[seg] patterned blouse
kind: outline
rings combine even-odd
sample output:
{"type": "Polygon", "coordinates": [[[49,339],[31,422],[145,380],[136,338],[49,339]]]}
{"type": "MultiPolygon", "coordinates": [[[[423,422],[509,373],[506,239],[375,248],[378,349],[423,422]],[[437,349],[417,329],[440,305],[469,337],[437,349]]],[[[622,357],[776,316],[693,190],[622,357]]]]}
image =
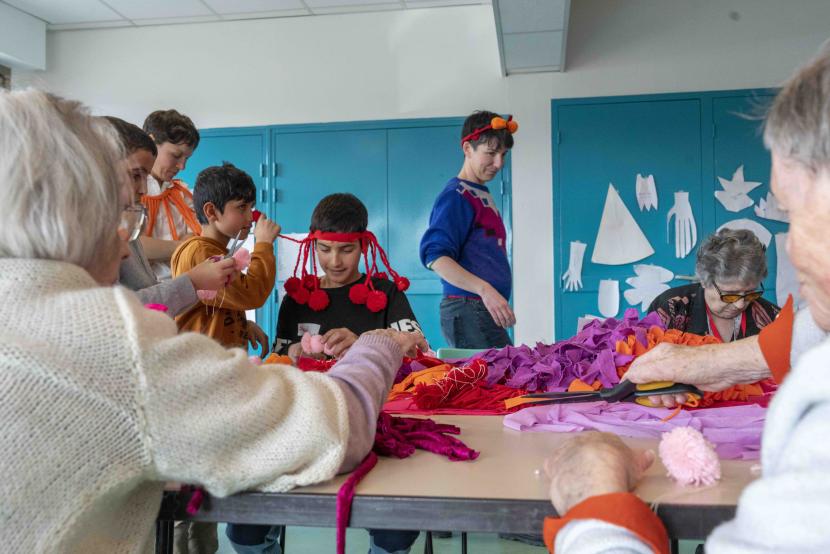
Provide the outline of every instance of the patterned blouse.
{"type": "MultiPolygon", "coordinates": [[[[700,335],[710,334],[703,287],[700,283],[696,283],[670,289],[657,297],[649,307],[648,312],[657,312],[668,329],[677,329],[682,331],[700,335]]],[[[738,328],[736,339],[757,335],[763,328],[774,320],[781,308],[760,297],[748,306],[745,311],[747,317],[745,334],[738,328]]]]}

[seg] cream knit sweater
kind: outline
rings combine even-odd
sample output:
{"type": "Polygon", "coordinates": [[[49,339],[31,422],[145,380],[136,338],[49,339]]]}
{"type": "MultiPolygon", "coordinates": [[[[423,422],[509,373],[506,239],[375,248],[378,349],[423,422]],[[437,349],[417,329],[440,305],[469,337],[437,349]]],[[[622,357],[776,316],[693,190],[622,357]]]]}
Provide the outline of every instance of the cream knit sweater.
{"type": "MultiPolygon", "coordinates": [[[[177,335],[175,323],[167,316],[143,308],[132,293],[120,287],[100,287],[78,266],[53,261],[0,259],[0,319],[4,324],[0,337],[0,546],[3,552],[131,553],[152,551],[154,524],[165,480],[203,484],[212,494],[221,496],[248,489],[282,491],[331,478],[341,466],[349,446],[349,414],[355,407],[347,377],[339,379],[282,366],[252,366],[241,349],[225,349],[207,337],[190,333],[177,335]]],[[[386,337],[367,337],[377,340],[370,350],[388,353],[374,365],[400,364],[400,352],[386,337]]],[[[392,379],[375,369],[378,392],[357,391],[365,404],[379,402],[383,395],[380,391],[392,379]]],[[[372,427],[377,414],[366,412],[360,415],[372,427]]]]}

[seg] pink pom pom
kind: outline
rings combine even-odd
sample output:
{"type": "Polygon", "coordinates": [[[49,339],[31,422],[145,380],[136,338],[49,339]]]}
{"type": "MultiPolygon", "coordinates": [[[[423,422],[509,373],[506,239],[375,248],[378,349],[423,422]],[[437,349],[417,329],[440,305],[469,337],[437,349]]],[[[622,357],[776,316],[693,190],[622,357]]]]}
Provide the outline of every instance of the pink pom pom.
{"type": "Polygon", "coordinates": [[[323,338],[320,334],[311,336],[310,344],[311,348],[308,352],[317,354],[324,352],[324,347],[323,338]]]}
{"type": "Polygon", "coordinates": [[[301,339],[301,346],[303,351],[307,353],[312,353],[312,346],[311,342],[312,336],[309,332],[305,332],[301,339]]]}
{"type": "Polygon", "coordinates": [[[210,301],[214,300],[217,294],[217,290],[197,290],[196,292],[198,300],[205,301],[210,301]]]}
{"type": "Polygon", "coordinates": [[[255,356],[249,356],[249,360],[252,364],[257,366],[262,365],[262,360],[259,356],[253,355],[255,356]]]}
{"type": "Polygon", "coordinates": [[[712,444],[706,440],[700,432],[690,427],[678,427],[669,432],[663,434],[658,450],[661,460],[668,471],[668,476],[675,480],[678,484],[685,486],[694,485],[711,485],[721,478],[721,471],[720,462],[712,444]]]}
{"type": "Polygon", "coordinates": [[[237,271],[241,271],[245,269],[250,265],[251,259],[251,254],[246,248],[241,248],[233,254],[234,266],[237,271]]]}

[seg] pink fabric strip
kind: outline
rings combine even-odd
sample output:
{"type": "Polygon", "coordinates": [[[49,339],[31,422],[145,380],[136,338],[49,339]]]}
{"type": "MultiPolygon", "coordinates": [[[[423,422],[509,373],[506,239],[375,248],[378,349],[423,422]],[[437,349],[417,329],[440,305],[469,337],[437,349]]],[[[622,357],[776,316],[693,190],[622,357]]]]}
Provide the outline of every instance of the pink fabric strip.
{"type": "Polygon", "coordinates": [[[377,456],[374,452],[370,452],[366,457],[339,489],[337,494],[336,509],[336,546],[337,554],[345,554],[345,538],[346,528],[349,522],[352,502],[354,497],[357,484],[363,479],[376,464],[378,460],[377,456]]]}

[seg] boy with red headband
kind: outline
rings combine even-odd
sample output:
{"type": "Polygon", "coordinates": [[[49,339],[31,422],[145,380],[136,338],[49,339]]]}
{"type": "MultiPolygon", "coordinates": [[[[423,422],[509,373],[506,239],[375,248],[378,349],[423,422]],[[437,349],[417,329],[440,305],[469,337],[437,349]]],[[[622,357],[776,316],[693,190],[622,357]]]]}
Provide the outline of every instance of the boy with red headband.
{"type": "MultiPolygon", "coordinates": [[[[321,335],[325,352],[336,358],[342,357],[362,333],[377,329],[393,328],[400,331],[422,333],[404,291],[410,283],[392,269],[384,252],[371,232],[367,231],[368,214],[365,206],[355,195],[337,192],[322,199],[312,213],[309,236],[302,241],[294,276],[285,282],[286,296],[281,303],[273,352],[288,355],[295,360],[300,356],[312,356],[312,352],[304,352],[301,340],[304,334],[321,335]],[[318,261],[323,271],[322,278],[315,275],[318,261]],[[379,271],[379,264],[384,264],[386,271],[379,271]],[[361,260],[365,266],[365,272],[361,272],[361,260]]],[[[275,554],[280,552],[278,540],[283,528],[279,526],[228,524],[226,533],[237,554],[275,554]]],[[[401,554],[407,552],[418,537],[419,531],[370,530],[370,554],[401,554]]]]}
{"type": "Polygon", "coordinates": [[[440,308],[442,332],[449,345],[456,348],[480,349],[506,346],[511,342],[506,329],[515,325],[515,316],[508,302],[512,286],[512,278],[506,250],[506,231],[501,217],[486,184],[502,169],[507,153],[513,145],[513,135],[519,126],[509,117],[502,117],[490,111],[476,111],[463,123],[461,145],[464,156],[464,163],[457,177],[451,179],[436,200],[431,213],[429,226],[421,240],[420,249],[421,262],[441,277],[444,293],[440,308]]]}
{"type": "Polygon", "coordinates": [[[141,244],[159,281],[171,278],[170,258],[177,247],[189,236],[201,234],[201,226],[194,211],[192,194],[185,183],[175,177],[184,167],[200,142],[200,135],[191,119],[175,110],[159,110],[150,114],[144,121],[144,130],[155,142],[158,152],[151,173],[147,179],[147,192],[141,199],[148,213],[148,221],[141,244]]]}

